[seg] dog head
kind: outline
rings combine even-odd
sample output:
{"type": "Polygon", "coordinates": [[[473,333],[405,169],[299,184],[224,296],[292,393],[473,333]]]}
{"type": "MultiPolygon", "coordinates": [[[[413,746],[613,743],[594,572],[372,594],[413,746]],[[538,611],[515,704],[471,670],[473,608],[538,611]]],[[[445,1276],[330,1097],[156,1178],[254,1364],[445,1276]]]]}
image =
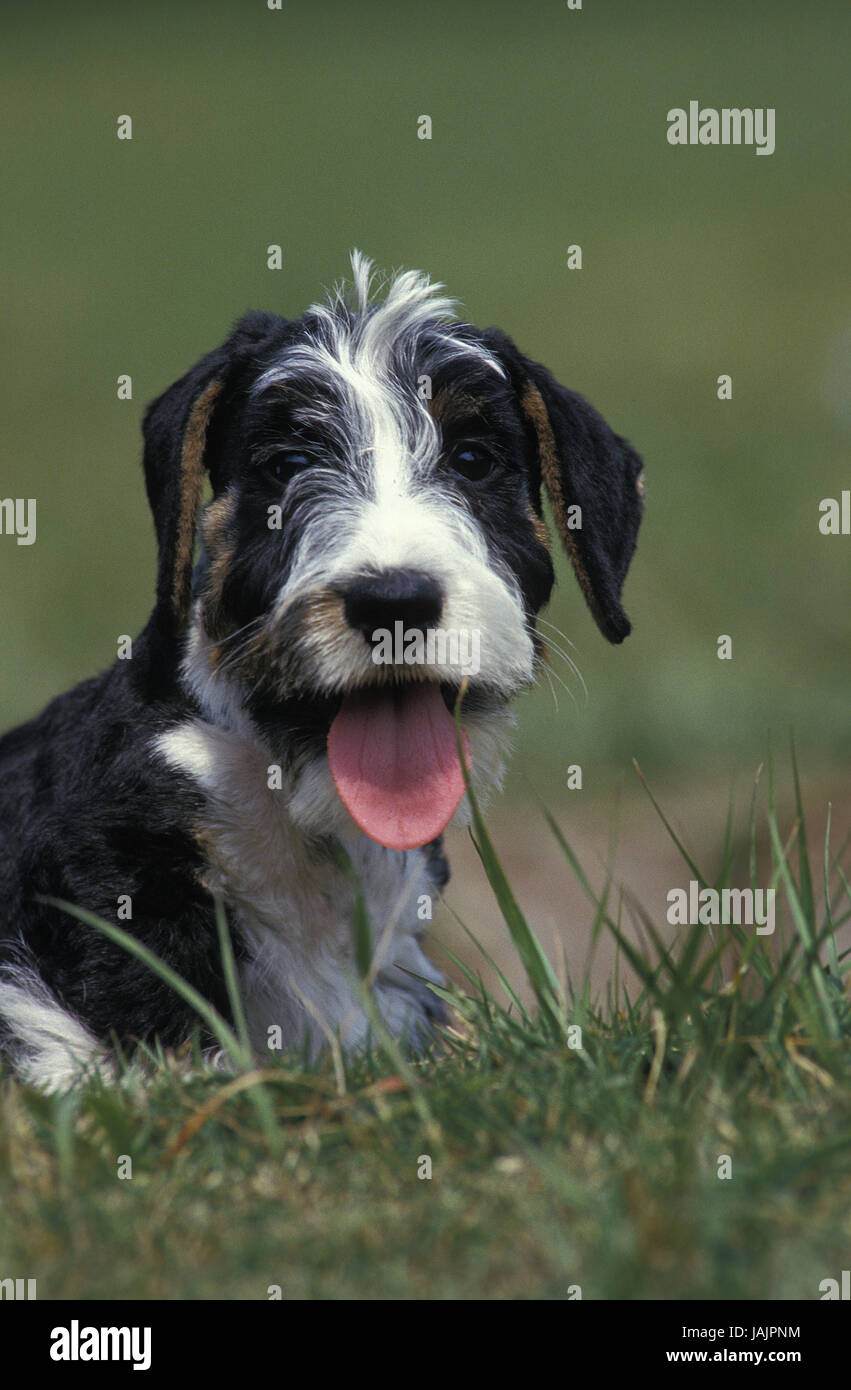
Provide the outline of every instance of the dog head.
{"type": "Polygon", "coordinates": [[[338,291],[294,322],[258,312],[241,319],[227,341],[154,402],[145,418],[145,473],[159,544],[157,602],[150,629],[157,642],[184,651],[183,672],[202,708],[217,721],[250,728],[288,768],[291,812],[305,829],[326,833],[355,821],[371,838],[394,849],[434,840],[457,809],[464,792],[451,715],[464,675],[470,679],[462,710],[476,786],[497,780],[508,702],[532,680],[538,648],[535,616],[549,598],[554,576],[541,498],[544,491],[587,602],[605,637],[619,643],[631,630],[620,599],[643,508],[640,458],[583,399],[562,387],[500,332],[459,323],[441,289],[414,271],[396,275],[378,302],[372,302],[370,265],[355,253],[353,294],[338,291]],[[201,559],[194,563],[195,529],[205,475],[214,495],[201,516],[201,559]]]}

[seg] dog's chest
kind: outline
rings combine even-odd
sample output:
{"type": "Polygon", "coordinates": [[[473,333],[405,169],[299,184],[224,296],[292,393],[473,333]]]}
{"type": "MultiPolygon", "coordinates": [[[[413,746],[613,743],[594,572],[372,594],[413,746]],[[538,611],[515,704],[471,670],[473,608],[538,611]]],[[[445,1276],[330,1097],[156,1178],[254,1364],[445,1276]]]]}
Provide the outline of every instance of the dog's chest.
{"type": "MultiPolygon", "coordinates": [[[[158,737],[157,750],[175,768],[189,776],[204,793],[203,807],[193,831],[203,853],[202,881],[207,890],[220,896],[243,940],[242,990],[252,1039],[257,1047],[297,1044],[306,1036],[317,1043],[329,1028],[351,1036],[363,1034],[366,1023],[358,999],[351,922],[353,894],[351,883],[339,866],[299,831],[288,812],[287,795],[266,752],[250,739],[199,720],[191,720],[158,737]]],[[[426,963],[417,943],[423,924],[417,921],[416,904],[431,888],[423,855],[391,853],[357,835],[348,847],[360,880],[372,928],[378,975],[406,969],[421,974],[426,963]]]]}

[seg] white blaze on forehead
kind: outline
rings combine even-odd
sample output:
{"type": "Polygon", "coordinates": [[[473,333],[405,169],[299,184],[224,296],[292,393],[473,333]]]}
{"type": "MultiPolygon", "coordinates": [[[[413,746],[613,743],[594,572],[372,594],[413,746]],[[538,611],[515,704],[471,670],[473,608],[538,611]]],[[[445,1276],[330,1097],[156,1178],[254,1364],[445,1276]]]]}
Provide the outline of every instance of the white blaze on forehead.
{"type": "Polygon", "coordinates": [[[372,264],[356,250],[352,255],[353,297],[348,300],[345,286],[338,286],[326,303],[310,307],[305,336],[285,349],[279,362],[265,372],[255,386],[255,394],[297,379],[324,387],[337,404],[299,407],[302,415],[328,431],[345,448],[346,458],[369,481],[376,501],[391,502],[408,494],[413,475],[437,459],[439,435],[427,405],[417,394],[420,347],[427,344],[429,365],[444,366],[454,358],[471,361],[504,377],[503,367],[485,348],[451,332],[456,302],[441,293],[443,287],[418,271],[399,272],[389,283],[383,301],[371,306],[372,264]]]}
{"type": "Polygon", "coordinates": [[[386,501],[405,496],[409,486],[413,467],[437,455],[437,429],[426,408],[401,395],[389,372],[390,356],[384,358],[358,347],[352,337],[341,337],[334,350],[322,346],[315,350],[315,361],[325,378],[332,377],[344,393],[340,409],[351,461],[369,481],[376,500],[386,501]]]}

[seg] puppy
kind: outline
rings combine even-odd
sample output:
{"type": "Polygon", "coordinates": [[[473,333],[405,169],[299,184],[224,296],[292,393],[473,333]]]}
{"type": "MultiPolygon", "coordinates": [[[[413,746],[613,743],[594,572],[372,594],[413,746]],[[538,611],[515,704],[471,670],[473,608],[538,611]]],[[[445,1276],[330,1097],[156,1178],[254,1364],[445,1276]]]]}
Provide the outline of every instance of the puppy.
{"type": "Polygon", "coordinates": [[[535,617],[550,595],[554,579],[542,489],[588,605],[605,637],[618,644],[631,630],[620,599],[642,512],[640,458],[586,402],[521,354],[505,334],[456,321],[452,304],[422,273],[402,272],[373,302],[371,265],[355,252],[352,291],[339,290],[295,321],[253,312],[148,409],[144,422],[144,470],[159,552],[155,607],[128,658],[53,701],[42,714],[0,739],[0,1045],[22,1076],[56,1089],[108,1055],[110,1042],[182,1044],[199,1024],[191,1008],[138,960],[46,899],[62,899],[127,929],[230,1018],[216,929],[215,896],[227,911],[252,1045],[319,1049],[331,1031],[353,1050],[370,1036],[352,940],[352,904],[360,893],[373,931],[369,988],[384,1026],[414,1049],[425,1046],[442,1009],[428,982],[441,979],[421,948],[432,900],[448,879],[441,833],[466,817],[465,786],[452,714],[464,679],[463,746],[473,786],[483,797],[499,780],[512,697],[532,681],[539,652],[535,617]]]}

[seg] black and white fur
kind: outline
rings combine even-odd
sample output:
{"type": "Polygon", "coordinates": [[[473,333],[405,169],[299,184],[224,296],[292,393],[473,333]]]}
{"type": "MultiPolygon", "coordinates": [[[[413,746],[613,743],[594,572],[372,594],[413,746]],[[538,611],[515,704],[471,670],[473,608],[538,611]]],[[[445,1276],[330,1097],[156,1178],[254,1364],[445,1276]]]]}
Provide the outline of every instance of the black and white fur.
{"type": "Polygon", "coordinates": [[[455,321],[452,303],[422,273],[399,273],[373,302],[370,264],[354,253],[354,285],[293,321],[255,312],[150,407],[145,418],[145,477],[160,547],[156,607],[131,656],[53,701],[42,714],[0,739],[0,1047],[27,1081],[56,1089],[108,1057],[110,1042],[181,1044],[198,1024],[190,1008],[136,959],[44,899],[69,901],[129,930],[229,1017],[211,894],[221,895],[233,935],[252,1041],[262,1054],[275,1024],[287,1045],[323,1046],[331,1032],[350,1050],[364,1043],[370,1029],[356,987],[350,922],[353,886],[338,857],[344,845],[360,880],[375,938],[371,977],[374,1001],[389,1030],[420,1048],[442,1012],[427,982],[441,979],[423,952],[418,901],[439,891],[449,875],[440,842],[407,852],[385,849],[356,828],[337,793],[325,754],[329,726],[344,693],[386,678],[439,680],[447,706],[458,697],[458,673],[451,668],[402,673],[375,666],[366,630],[375,615],[410,617],[424,586],[437,600],[441,625],[482,634],[481,667],[462,706],[475,786],[483,795],[499,782],[511,698],[532,680],[540,653],[534,616],[551,595],[553,571],[541,501],[542,485],[588,601],[605,636],[618,643],[630,630],[619,598],[642,514],[640,460],[590,406],[521,354],[505,335],[455,321]],[[581,507],[581,529],[567,527],[569,506],[581,507]],[[282,768],[283,789],[269,789],[268,770],[282,768]],[[213,499],[201,510],[201,482],[209,478],[213,499]],[[119,919],[118,902],[130,896],[132,920],[119,919]],[[280,529],[269,528],[269,506],[282,508],[280,529]],[[193,551],[200,508],[200,558],[193,551]]]}

